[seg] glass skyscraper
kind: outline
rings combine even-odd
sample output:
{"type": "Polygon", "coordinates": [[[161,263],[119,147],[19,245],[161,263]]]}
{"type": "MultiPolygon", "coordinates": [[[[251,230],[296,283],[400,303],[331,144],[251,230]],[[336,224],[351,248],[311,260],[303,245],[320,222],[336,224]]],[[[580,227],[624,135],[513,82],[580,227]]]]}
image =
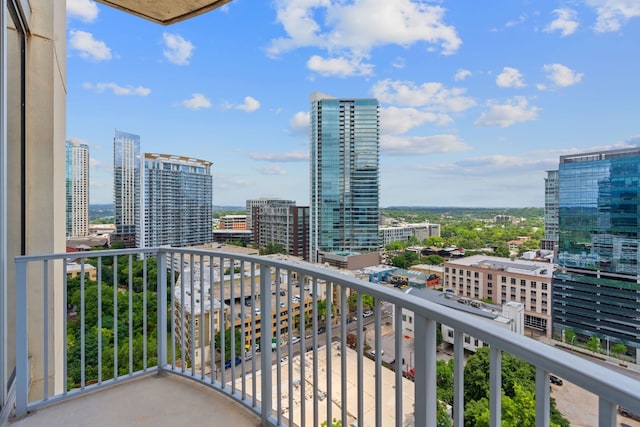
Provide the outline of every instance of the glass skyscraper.
{"type": "Polygon", "coordinates": [[[311,95],[310,188],[310,260],[317,261],[318,252],[364,252],[377,251],[379,247],[379,107],[377,99],[338,99],[316,92],[311,95]]]}
{"type": "Polygon", "coordinates": [[[140,136],[116,130],[114,140],[114,210],[116,231],[111,238],[112,244],[120,243],[129,248],[140,246],[139,226],[140,210],[140,136]]]}
{"type": "Polygon", "coordinates": [[[640,252],[639,248],[640,176],[640,147],[625,149],[561,156],[558,174],[558,247],[557,261],[560,267],[553,275],[553,322],[556,333],[570,329],[583,336],[595,336],[601,339],[602,348],[619,341],[629,347],[640,348],[640,252]]]}
{"type": "Polygon", "coordinates": [[[66,237],[84,237],[88,235],[88,229],[89,217],[88,213],[89,205],[89,146],[75,141],[70,140],[66,142],[66,237]]]}
{"type": "Polygon", "coordinates": [[[154,247],[166,245],[174,247],[182,247],[200,245],[212,242],[213,237],[212,226],[212,187],[211,162],[175,155],[145,153],[142,184],[142,206],[141,235],[143,247],[154,247]]]}

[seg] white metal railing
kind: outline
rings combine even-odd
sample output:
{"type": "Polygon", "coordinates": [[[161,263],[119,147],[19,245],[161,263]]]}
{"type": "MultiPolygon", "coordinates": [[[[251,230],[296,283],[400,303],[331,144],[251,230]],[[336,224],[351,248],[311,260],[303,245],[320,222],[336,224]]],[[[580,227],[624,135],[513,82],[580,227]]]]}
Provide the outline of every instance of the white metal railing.
{"type": "Polygon", "coordinates": [[[323,268],[290,261],[204,250],[165,248],[148,248],[16,257],[16,415],[23,418],[30,410],[83,393],[154,372],[165,372],[190,378],[229,395],[260,416],[264,426],[315,425],[336,418],[344,425],[405,425],[407,412],[414,416],[414,425],[436,427],[436,323],[446,324],[455,330],[453,426],[462,427],[464,408],[463,335],[474,336],[490,346],[490,426],[501,425],[501,354],[507,352],[536,366],[536,426],[548,426],[550,417],[549,372],[559,376],[599,396],[599,427],[615,425],[617,404],[640,413],[640,382],[596,364],[486,322],[477,322],[473,316],[323,268]],[[411,406],[404,397],[402,332],[394,335],[393,385],[383,389],[383,378],[388,372],[380,357],[374,357],[373,378],[365,372],[365,338],[360,330],[373,327],[374,348],[380,350],[383,323],[382,300],[394,308],[392,319],[397,326],[402,322],[402,308],[414,312],[415,354],[414,402],[411,406]],[[375,298],[373,321],[365,326],[363,297],[367,293],[375,298]],[[80,264],[79,280],[67,278],[71,258],[80,264]],[[354,350],[346,350],[354,322],[357,328],[354,350]],[[352,290],[357,292],[355,313],[351,313],[347,300],[352,290]],[[383,400],[393,393],[393,414],[385,412],[383,400]],[[366,413],[368,395],[375,400],[373,414],[366,413]],[[352,376],[355,393],[349,392],[346,378],[352,376]],[[56,293],[63,295],[61,307],[54,304],[56,293]],[[42,321],[42,328],[32,328],[34,322],[42,321]],[[333,375],[337,370],[342,381],[336,382],[333,375]],[[357,357],[349,360],[348,351],[354,351],[357,357]],[[94,313],[90,307],[95,303],[99,309],[94,313]],[[87,277],[95,271],[95,281],[87,277]],[[294,294],[302,295],[296,304],[294,294]]]}

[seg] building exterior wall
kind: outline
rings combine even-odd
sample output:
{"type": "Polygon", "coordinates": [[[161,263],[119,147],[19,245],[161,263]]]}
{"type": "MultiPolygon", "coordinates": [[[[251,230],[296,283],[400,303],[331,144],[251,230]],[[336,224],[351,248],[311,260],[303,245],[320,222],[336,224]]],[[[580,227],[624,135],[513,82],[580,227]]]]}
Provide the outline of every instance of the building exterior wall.
{"type": "Polygon", "coordinates": [[[342,251],[371,252],[379,250],[380,242],[378,228],[379,222],[379,108],[377,99],[337,99],[316,92],[311,95],[310,188],[311,201],[310,210],[310,260],[317,263],[319,251],[327,252],[342,251]]]}
{"type": "Polygon", "coordinates": [[[545,179],[545,206],[544,215],[545,235],[541,242],[541,249],[550,250],[554,250],[558,243],[558,170],[547,171],[547,176],[545,179]]]}
{"type": "Polygon", "coordinates": [[[254,229],[254,215],[253,213],[255,209],[265,206],[295,206],[297,203],[293,200],[288,200],[277,198],[261,198],[257,199],[250,199],[246,200],[246,229],[254,229]]]}
{"type": "Polygon", "coordinates": [[[224,215],[219,220],[219,230],[247,230],[247,219],[246,215],[224,215]]]}
{"type": "Polygon", "coordinates": [[[305,259],[308,257],[309,207],[287,206],[275,206],[267,205],[253,208],[253,241],[256,246],[260,248],[264,248],[269,244],[278,244],[282,246],[287,254],[305,259]]]}
{"type": "Polygon", "coordinates": [[[69,139],[66,143],[66,231],[67,237],[84,237],[88,235],[89,211],[89,146],[69,139]]]}
{"type": "Polygon", "coordinates": [[[552,299],[551,283],[553,266],[548,263],[519,260],[514,261],[504,258],[477,255],[473,256],[444,262],[444,287],[455,290],[456,295],[474,299],[491,300],[493,304],[503,305],[512,301],[524,304],[524,326],[544,332],[547,337],[551,337],[552,332],[551,323],[552,299]]]}
{"type": "Polygon", "coordinates": [[[142,168],[144,176],[141,191],[141,201],[143,216],[141,222],[142,247],[154,247],[167,245],[175,247],[184,247],[204,244],[212,242],[212,189],[211,162],[173,155],[145,153],[143,157],[144,166],[142,168]]]}
{"type": "Polygon", "coordinates": [[[140,223],[140,136],[116,130],[114,140],[114,210],[116,231],[112,236],[112,244],[120,243],[129,248],[141,246],[139,233],[140,223]]]}
{"type": "MultiPolygon", "coordinates": [[[[4,406],[15,365],[15,268],[13,260],[17,255],[63,252],[65,247],[66,222],[65,191],[66,89],[66,14],[64,2],[52,2],[47,0],[15,1],[17,9],[3,0],[0,23],[0,103],[0,200],[0,406],[4,406]]],[[[42,293],[34,286],[30,286],[28,296],[30,302],[28,334],[29,348],[40,348],[45,315],[49,326],[49,385],[58,393],[62,391],[62,339],[64,312],[52,310],[42,313],[42,293]]],[[[62,307],[62,263],[50,263],[48,273],[51,284],[47,298],[52,307],[62,307]]],[[[32,354],[31,365],[32,380],[30,392],[35,398],[42,395],[43,373],[43,361],[39,354],[32,354]]],[[[42,284],[42,267],[29,272],[29,279],[42,284]]]]}
{"type": "Polygon", "coordinates": [[[640,348],[640,306],[637,301],[640,290],[640,226],[638,213],[640,206],[640,148],[635,147],[625,149],[561,156],[558,173],[559,189],[559,237],[557,257],[559,268],[554,275],[553,282],[554,301],[553,308],[554,329],[558,336],[563,330],[571,329],[583,337],[595,336],[608,342],[621,342],[629,347],[640,348]]]}

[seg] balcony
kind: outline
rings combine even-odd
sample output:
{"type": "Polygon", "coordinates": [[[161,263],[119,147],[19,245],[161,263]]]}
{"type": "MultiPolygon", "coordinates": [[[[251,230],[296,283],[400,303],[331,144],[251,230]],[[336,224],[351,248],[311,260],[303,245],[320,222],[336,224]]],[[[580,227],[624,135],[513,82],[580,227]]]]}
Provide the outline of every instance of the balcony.
{"type": "Polygon", "coordinates": [[[464,339],[469,336],[489,345],[489,426],[501,426],[502,386],[501,363],[506,352],[535,366],[535,426],[550,426],[550,373],[597,396],[597,426],[616,426],[618,405],[640,414],[640,382],[608,368],[484,321],[479,323],[474,316],[326,269],[290,261],[204,250],[165,248],[150,248],[17,257],[16,262],[16,350],[15,407],[12,426],[91,424],[95,425],[205,425],[320,426],[325,420],[341,420],[343,426],[437,426],[438,401],[436,394],[437,322],[454,329],[452,426],[463,427],[464,399],[464,339]],[[384,334],[402,323],[403,309],[413,312],[414,341],[409,352],[403,333],[384,334]],[[77,279],[67,275],[72,259],[81,266],[77,279]],[[89,264],[95,267],[96,281],[88,279],[89,264]],[[244,305],[247,296],[257,297],[250,307],[244,305]],[[404,359],[413,361],[409,377],[404,359]],[[262,324],[271,312],[271,327],[262,324]],[[374,312],[369,318],[363,315],[368,308],[374,312]],[[32,329],[29,322],[43,325],[32,329]],[[383,345],[383,335],[391,339],[383,345]]]}

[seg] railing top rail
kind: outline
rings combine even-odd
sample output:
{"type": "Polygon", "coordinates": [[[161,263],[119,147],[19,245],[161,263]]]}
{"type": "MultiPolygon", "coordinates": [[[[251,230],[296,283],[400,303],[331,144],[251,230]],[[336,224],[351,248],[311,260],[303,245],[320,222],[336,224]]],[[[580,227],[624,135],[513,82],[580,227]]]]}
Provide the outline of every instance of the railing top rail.
{"type": "Polygon", "coordinates": [[[19,256],[15,258],[17,263],[41,260],[51,260],[69,258],[87,258],[145,253],[152,254],[174,254],[178,253],[228,258],[296,272],[301,275],[313,277],[332,283],[345,286],[370,295],[377,299],[389,302],[395,306],[418,313],[461,331],[503,351],[509,353],[549,372],[556,374],[581,387],[604,397],[608,400],[626,407],[636,412],[640,412],[640,381],[593,362],[524,336],[512,332],[490,322],[481,322],[473,315],[381,286],[322,267],[287,259],[283,260],[258,256],[204,249],[170,248],[144,248],[19,256]]]}

